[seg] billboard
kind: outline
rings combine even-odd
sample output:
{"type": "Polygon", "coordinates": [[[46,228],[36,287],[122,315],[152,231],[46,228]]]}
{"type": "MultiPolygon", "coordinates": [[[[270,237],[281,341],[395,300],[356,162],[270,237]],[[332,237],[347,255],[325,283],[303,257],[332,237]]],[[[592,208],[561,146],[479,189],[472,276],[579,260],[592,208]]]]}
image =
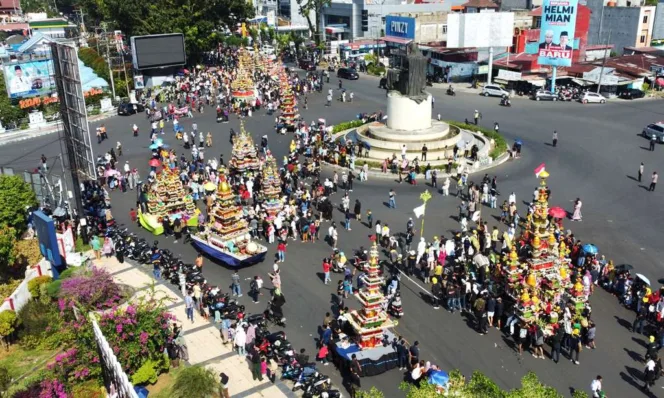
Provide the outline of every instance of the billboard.
{"type": "Polygon", "coordinates": [[[39,210],[34,212],[33,213],[32,224],[38,239],[41,254],[56,267],[61,266],[62,262],[59,249],[54,222],[51,217],[50,217],[39,210]]]}
{"type": "Polygon", "coordinates": [[[181,66],[186,64],[186,57],[185,50],[184,35],[180,33],[174,33],[172,34],[163,34],[131,37],[132,58],[134,68],[139,70],[144,69],[161,68],[175,66],[181,66]]]}
{"type": "Polygon", "coordinates": [[[38,60],[4,65],[3,71],[5,78],[7,90],[9,97],[13,99],[48,95],[55,91],[55,86],[52,74],[53,67],[51,60],[38,60]]]}
{"type": "Polygon", "coordinates": [[[448,14],[447,25],[447,47],[452,48],[477,47],[477,48],[500,47],[505,47],[512,46],[513,36],[514,14],[509,12],[482,12],[478,13],[464,13],[466,14],[454,13],[448,14]]]}
{"type": "Polygon", "coordinates": [[[573,43],[575,32],[575,28],[578,0],[543,0],[541,22],[540,40],[538,52],[538,64],[542,65],[561,66],[571,66],[572,62],[573,43]]]}
{"type": "Polygon", "coordinates": [[[388,36],[414,40],[415,38],[415,18],[389,15],[386,18],[385,35],[388,36]]]}

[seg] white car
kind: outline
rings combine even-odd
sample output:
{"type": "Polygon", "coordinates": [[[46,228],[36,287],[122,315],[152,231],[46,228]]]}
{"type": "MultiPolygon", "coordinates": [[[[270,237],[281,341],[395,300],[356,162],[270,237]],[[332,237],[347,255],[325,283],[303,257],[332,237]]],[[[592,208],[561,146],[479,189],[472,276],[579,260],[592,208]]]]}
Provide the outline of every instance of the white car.
{"type": "Polygon", "coordinates": [[[585,92],[581,98],[579,99],[581,103],[585,104],[590,103],[598,103],[603,104],[606,102],[606,98],[601,95],[601,94],[590,92],[585,92]]]}
{"type": "Polygon", "coordinates": [[[501,97],[505,96],[509,97],[510,93],[499,86],[497,85],[488,84],[490,85],[485,85],[482,89],[482,93],[480,93],[486,97],[491,96],[496,96],[501,97]]]}
{"type": "Polygon", "coordinates": [[[261,53],[268,55],[270,55],[274,54],[275,50],[273,49],[275,48],[270,45],[263,45],[261,48],[261,53]]]}

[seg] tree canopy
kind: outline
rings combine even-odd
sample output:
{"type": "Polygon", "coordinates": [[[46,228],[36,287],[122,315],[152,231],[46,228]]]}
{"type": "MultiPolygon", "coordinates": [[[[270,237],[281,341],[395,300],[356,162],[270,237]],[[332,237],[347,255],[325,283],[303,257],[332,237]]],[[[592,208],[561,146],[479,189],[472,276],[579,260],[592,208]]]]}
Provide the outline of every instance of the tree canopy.
{"type": "Polygon", "coordinates": [[[38,204],[35,194],[29,185],[18,176],[0,175],[0,227],[13,227],[20,236],[27,228],[27,208],[35,206],[38,204]]]}
{"type": "Polygon", "coordinates": [[[311,12],[313,11],[317,19],[320,16],[323,8],[331,4],[331,0],[295,0],[298,5],[300,14],[306,19],[308,24],[309,30],[317,45],[321,43],[321,35],[317,31],[317,26],[315,26],[311,18],[311,12]]]}
{"type": "Polygon", "coordinates": [[[227,26],[233,28],[235,23],[253,17],[254,11],[250,3],[243,0],[154,0],[147,2],[131,2],[124,0],[80,0],[80,4],[88,14],[87,25],[98,25],[102,21],[108,24],[109,30],[114,29],[120,30],[129,37],[133,36],[176,32],[184,34],[187,54],[190,60],[197,60],[204,51],[208,51],[214,47],[219,39],[219,32],[221,28],[227,26]]]}

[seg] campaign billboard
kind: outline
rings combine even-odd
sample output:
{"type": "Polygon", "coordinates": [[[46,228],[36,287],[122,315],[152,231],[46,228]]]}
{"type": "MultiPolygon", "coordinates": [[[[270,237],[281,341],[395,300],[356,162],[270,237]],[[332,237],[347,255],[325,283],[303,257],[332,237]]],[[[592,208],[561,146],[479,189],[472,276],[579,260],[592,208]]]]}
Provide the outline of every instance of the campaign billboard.
{"type": "Polygon", "coordinates": [[[415,37],[415,25],[416,23],[415,18],[387,15],[385,22],[385,36],[396,37],[413,40],[415,37]]]}
{"type": "Polygon", "coordinates": [[[25,62],[6,64],[3,68],[8,96],[12,99],[51,95],[56,89],[53,77],[53,66],[51,60],[37,60],[25,62]]]}
{"type": "Polygon", "coordinates": [[[573,45],[575,33],[576,16],[578,7],[578,0],[543,0],[541,22],[540,41],[538,51],[538,64],[542,65],[559,66],[571,66],[572,62],[573,45]]]}

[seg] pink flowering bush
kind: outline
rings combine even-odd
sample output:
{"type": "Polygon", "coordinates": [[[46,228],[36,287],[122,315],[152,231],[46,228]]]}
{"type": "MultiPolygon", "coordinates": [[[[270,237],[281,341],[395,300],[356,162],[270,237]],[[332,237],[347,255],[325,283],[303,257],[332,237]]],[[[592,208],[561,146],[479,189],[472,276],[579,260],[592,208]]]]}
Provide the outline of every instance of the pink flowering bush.
{"type": "Polygon", "coordinates": [[[88,311],[91,310],[102,310],[111,308],[119,303],[123,298],[121,287],[114,281],[112,275],[103,269],[93,267],[90,271],[61,281],[60,296],[63,300],[59,300],[60,309],[62,310],[64,306],[70,306],[77,305],[88,311]]]}

